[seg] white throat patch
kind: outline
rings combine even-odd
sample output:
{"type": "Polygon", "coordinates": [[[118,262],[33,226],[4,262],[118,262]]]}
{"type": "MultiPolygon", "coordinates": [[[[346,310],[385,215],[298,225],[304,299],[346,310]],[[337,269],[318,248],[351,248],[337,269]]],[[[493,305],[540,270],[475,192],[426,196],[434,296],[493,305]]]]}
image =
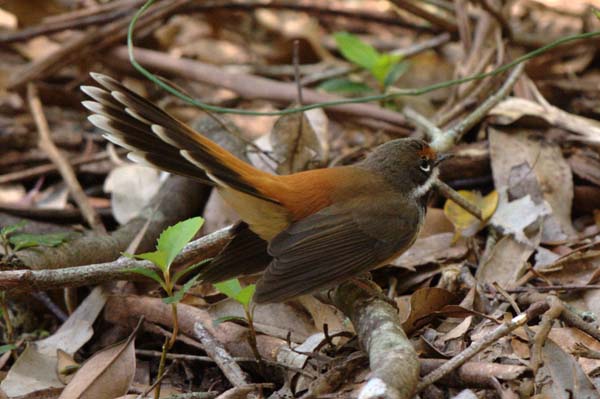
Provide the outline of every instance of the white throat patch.
{"type": "Polygon", "coordinates": [[[433,171],[430,176],[423,185],[417,187],[413,193],[413,197],[415,198],[419,198],[424,195],[431,189],[438,177],[439,173],[439,168],[435,167],[433,171]]]}

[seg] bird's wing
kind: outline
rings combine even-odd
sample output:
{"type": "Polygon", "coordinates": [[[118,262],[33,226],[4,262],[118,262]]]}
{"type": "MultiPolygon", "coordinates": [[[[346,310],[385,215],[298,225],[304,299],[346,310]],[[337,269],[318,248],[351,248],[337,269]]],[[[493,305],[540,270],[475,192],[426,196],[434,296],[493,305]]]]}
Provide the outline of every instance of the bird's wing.
{"type": "Polygon", "coordinates": [[[254,298],[255,302],[276,302],[336,285],[350,278],[377,266],[409,247],[415,239],[420,223],[420,211],[414,202],[392,195],[380,197],[375,201],[371,198],[364,197],[330,206],[302,220],[292,224],[270,242],[269,252],[274,258],[259,281],[254,298]]]}
{"type": "Polygon", "coordinates": [[[250,230],[248,225],[244,222],[238,222],[232,229],[233,238],[201,273],[201,280],[206,283],[215,283],[241,276],[254,274],[263,271],[270,262],[272,258],[267,251],[267,242],[262,239],[256,234],[250,230]]]}

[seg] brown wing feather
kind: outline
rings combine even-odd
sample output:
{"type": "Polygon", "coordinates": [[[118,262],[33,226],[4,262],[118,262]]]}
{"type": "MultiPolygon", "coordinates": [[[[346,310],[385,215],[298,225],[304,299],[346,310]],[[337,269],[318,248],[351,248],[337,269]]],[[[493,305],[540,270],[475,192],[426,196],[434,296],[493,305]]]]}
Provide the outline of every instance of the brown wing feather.
{"type": "Polygon", "coordinates": [[[405,208],[412,203],[393,194],[386,197],[379,197],[376,205],[368,196],[328,207],[315,214],[293,224],[270,242],[269,252],[274,258],[258,284],[254,299],[257,302],[278,302],[339,284],[347,279],[374,268],[407,248],[412,244],[420,226],[420,214],[418,209],[409,210],[405,208]]]}

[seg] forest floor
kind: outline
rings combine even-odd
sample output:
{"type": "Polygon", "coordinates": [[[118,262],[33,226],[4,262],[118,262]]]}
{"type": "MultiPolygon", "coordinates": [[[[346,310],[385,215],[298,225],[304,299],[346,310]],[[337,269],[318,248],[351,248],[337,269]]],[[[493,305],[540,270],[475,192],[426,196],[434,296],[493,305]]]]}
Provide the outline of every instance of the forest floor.
{"type": "Polygon", "coordinates": [[[600,398],[600,40],[599,1],[497,0],[208,1],[158,0],[137,21],[133,35],[136,62],[184,95],[172,96],[130,64],[126,32],[142,1],[9,0],[0,3],[0,362],[0,398],[157,398],[197,398],[502,398],[600,398]],[[201,268],[228,243],[238,216],[210,186],[131,162],[125,149],[111,143],[90,123],[81,86],[98,86],[90,72],[108,75],[260,170],[278,174],[356,163],[380,143],[403,137],[420,137],[452,157],[441,164],[439,178],[482,211],[481,221],[437,191],[432,194],[422,230],[411,249],[371,273],[367,289],[357,282],[280,303],[256,305],[250,301],[258,276],[248,276],[217,285],[199,283],[185,267],[201,268]],[[208,111],[192,105],[184,96],[215,107],[208,111]],[[313,109],[277,115],[277,111],[313,105],[313,109]],[[158,253],[141,259],[128,255],[154,251],[158,239],[158,253]],[[354,99],[334,107],[326,103],[354,99]]]}

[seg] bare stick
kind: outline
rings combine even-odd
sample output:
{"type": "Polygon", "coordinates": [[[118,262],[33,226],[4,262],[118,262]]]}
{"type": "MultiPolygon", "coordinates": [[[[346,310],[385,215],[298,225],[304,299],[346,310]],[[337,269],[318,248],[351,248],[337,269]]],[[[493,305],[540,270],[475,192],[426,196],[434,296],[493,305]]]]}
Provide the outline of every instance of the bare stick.
{"type": "MultiPolygon", "coordinates": [[[[27,169],[0,175],[0,184],[4,184],[37,177],[51,173],[56,172],[58,169],[56,164],[45,164],[33,167],[27,169]]],[[[68,160],[71,167],[84,165],[102,161],[108,159],[110,155],[106,151],[102,151],[92,155],[77,156],[68,160]]],[[[125,150],[120,149],[116,151],[119,154],[126,154],[125,150]]]]}
{"type": "Polygon", "coordinates": [[[230,353],[226,349],[204,326],[200,320],[194,324],[194,336],[201,342],[210,358],[212,358],[232,385],[236,387],[244,386],[248,384],[248,378],[247,373],[243,372],[230,353]]]}
{"type": "Polygon", "coordinates": [[[27,87],[27,95],[30,108],[32,114],[39,133],[39,147],[48,154],[49,157],[56,166],[68,187],[70,192],[81,211],[88,224],[96,231],[100,233],[106,233],[106,229],[102,223],[99,216],[91,205],[89,200],[78,181],[73,169],[65,157],[54,144],[50,135],[50,131],[48,123],[44,115],[42,105],[38,95],[36,87],[30,82],[27,87]]]}

